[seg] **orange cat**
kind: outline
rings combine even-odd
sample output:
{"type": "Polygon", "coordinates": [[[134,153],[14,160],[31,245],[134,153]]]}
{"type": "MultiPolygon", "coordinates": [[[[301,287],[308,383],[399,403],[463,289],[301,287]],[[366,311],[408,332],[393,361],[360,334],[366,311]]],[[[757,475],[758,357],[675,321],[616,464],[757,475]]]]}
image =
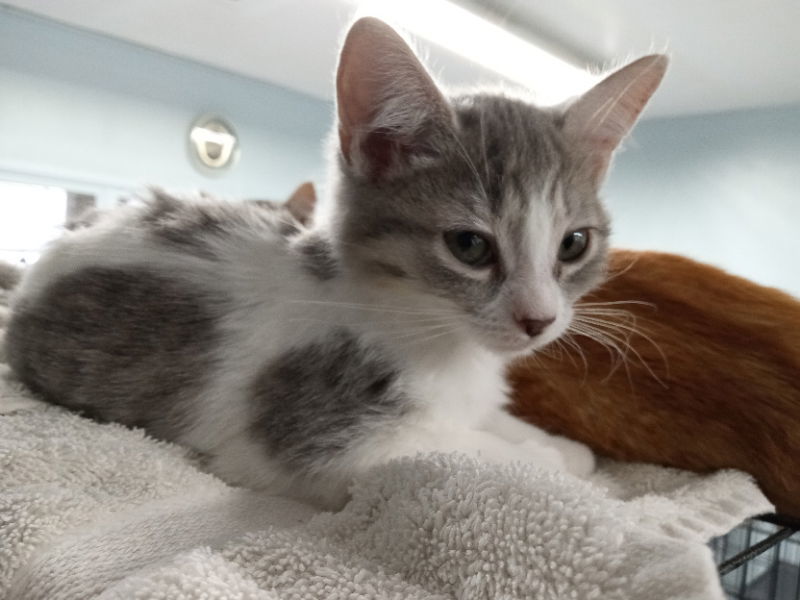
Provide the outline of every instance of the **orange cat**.
{"type": "Polygon", "coordinates": [[[699,471],[732,467],[752,473],[780,512],[800,518],[800,302],[791,296],[680,256],[651,252],[615,251],[611,258],[609,281],[578,304],[572,336],[544,353],[518,362],[510,372],[515,392],[515,413],[546,429],[585,442],[601,454],[621,460],[650,462],[699,471]],[[627,354],[623,364],[615,347],[627,354]]]}

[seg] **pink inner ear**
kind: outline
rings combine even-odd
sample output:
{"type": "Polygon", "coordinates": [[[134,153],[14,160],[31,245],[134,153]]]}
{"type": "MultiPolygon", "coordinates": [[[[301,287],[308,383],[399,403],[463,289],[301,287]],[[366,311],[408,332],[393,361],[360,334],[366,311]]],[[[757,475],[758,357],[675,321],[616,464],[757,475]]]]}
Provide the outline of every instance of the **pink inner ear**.
{"type": "Polygon", "coordinates": [[[383,129],[376,129],[366,134],[361,142],[360,149],[363,154],[370,157],[373,177],[381,177],[389,170],[395,160],[401,153],[401,144],[387,131],[383,129]]]}
{"type": "Polygon", "coordinates": [[[357,21],[350,30],[341,53],[336,80],[340,143],[345,158],[349,161],[354,136],[367,131],[372,124],[381,104],[387,97],[393,75],[391,68],[394,54],[403,54],[404,43],[390,27],[375,19],[367,18],[357,21]]]}
{"type": "Polygon", "coordinates": [[[650,55],[637,60],[609,76],[586,93],[568,108],[565,118],[565,133],[588,154],[585,159],[598,176],[602,177],[610,161],[612,153],[632,128],[645,106],[663,78],[668,61],[664,55],[650,55]]]}
{"type": "Polygon", "coordinates": [[[374,78],[362,76],[376,67],[368,60],[364,60],[363,51],[359,52],[359,48],[352,45],[346,45],[342,52],[339,69],[337,75],[337,91],[340,141],[342,150],[348,160],[354,131],[358,129],[364,129],[373,121],[375,114],[375,99],[381,95],[374,78]]]}
{"type": "Polygon", "coordinates": [[[352,166],[357,164],[367,168],[375,174],[383,174],[400,157],[398,153],[407,153],[426,145],[416,138],[425,135],[425,125],[432,119],[449,113],[449,108],[430,77],[403,39],[389,26],[374,18],[364,18],[355,23],[348,34],[341,54],[336,83],[340,147],[346,161],[352,166]]]}

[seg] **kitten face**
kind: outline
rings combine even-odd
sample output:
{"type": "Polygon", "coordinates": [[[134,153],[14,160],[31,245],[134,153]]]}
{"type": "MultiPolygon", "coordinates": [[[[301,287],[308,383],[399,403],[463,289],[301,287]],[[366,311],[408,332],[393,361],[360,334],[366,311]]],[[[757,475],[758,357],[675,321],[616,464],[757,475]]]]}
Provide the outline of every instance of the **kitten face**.
{"type": "Polygon", "coordinates": [[[602,279],[606,260],[608,219],[596,195],[614,150],[630,129],[663,75],[667,60],[662,56],[645,57],[616,72],[566,107],[544,110],[514,99],[484,93],[447,100],[400,36],[381,21],[367,18],[354,23],[345,41],[337,74],[338,150],[339,177],[333,235],[345,268],[375,285],[388,287],[395,302],[428,308],[431,319],[468,334],[498,353],[520,353],[550,342],[565,330],[572,316],[572,303],[602,279]]]}
{"type": "Polygon", "coordinates": [[[435,153],[427,155],[424,165],[390,179],[344,177],[340,194],[347,201],[341,208],[342,255],[366,275],[391,282],[395,293],[419,298],[417,305],[437,304],[456,318],[450,320],[496,351],[514,353],[543,345],[561,335],[571,319],[571,303],[601,280],[604,270],[608,231],[607,216],[580,165],[571,155],[555,115],[516,100],[490,96],[465,96],[452,101],[455,118],[452,129],[441,137],[435,153]],[[456,232],[475,232],[485,240],[491,259],[474,267],[463,261],[447,241],[456,232]],[[586,230],[589,239],[585,250],[570,261],[558,259],[563,238],[575,230],[586,230]],[[525,320],[551,322],[533,337],[526,331],[525,320]]]}

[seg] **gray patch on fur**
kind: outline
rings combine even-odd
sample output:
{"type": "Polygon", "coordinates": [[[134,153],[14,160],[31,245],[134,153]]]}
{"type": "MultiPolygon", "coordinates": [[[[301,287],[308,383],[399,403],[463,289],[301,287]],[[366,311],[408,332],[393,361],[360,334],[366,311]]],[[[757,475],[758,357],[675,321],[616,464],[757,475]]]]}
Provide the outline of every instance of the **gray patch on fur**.
{"type": "Polygon", "coordinates": [[[354,335],[345,330],[339,330],[317,343],[290,350],[266,366],[253,385],[255,420],[251,430],[253,436],[264,443],[270,452],[291,467],[306,471],[349,447],[367,432],[382,424],[394,421],[409,410],[410,402],[398,385],[398,373],[395,366],[375,349],[363,346],[354,335]]]}
{"type": "MultiPolygon", "coordinates": [[[[8,307],[13,290],[16,288],[22,275],[22,270],[6,262],[0,261],[0,329],[4,328],[8,320],[10,313],[8,307]]],[[[3,332],[0,330],[0,362],[4,362],[3,341],[3,332]]]]}
{"type": "Polygon", "coordinates": [[[282,222],[279,227],[279,232],[281,236],[286,238],[297,235],[301,232],[301,228],[293,223],[286,222],[282,222]]]}
{"type": "Polygon", "coordinates": [[[7,352],[10,365],[22,381],[50,402],[83,412],[96,419],[143,427],[158,437],[173,440],[192,412],[191,401],[204,386],[213,366],[212,353],[220,343],[209,300],[187,285],[142,269],[119,270],[100,268],[89,268],[56,280],[36,301],[15,307],[7,332],[7,352]]]}
{"type": "Polygon", "coordinates": [[[239,229],[260,229],[277,233],[285,238],[295,235],[301,230],[301,226],[291,215],[285,207],[274,202],[260,200],[234,203],[204,199],[197,201],[178,199],[160,191],[155,191],[152,199],[148,201],[139,221],[149,233],[160,243],[210,259],[215,258],[209,241],[216,237],[222,237],[239,229]]]}
{"type": "Polygon", "coordinates": [[[304,228],[301,224],[292,217],[288,209],[285,205],[270,200],[257,199],[253,200],[244,201],[283,217],[279,220],[278,231],[282,237],[290,237],[299,234],[304,228]]]}
{"type": "Polygon", "coordinates": [[[214,258],[207,242],[209,236],[222,235],[231,224],[232,216],[228,207],[196,204],[174,198],[160,192],[156,192],[147,209],[142,215],[141,222],[159,242],[202,256],[214,258]]]}
{"type": "Polygon", "coordinates": [[[11,291],[20,281],[22,274],[22,270],[15,266],[0,260],[0,290],[11,291]]]}
{"type": "Polygon", "coordinates": [[[327,281],[336,277],[339,270],[338,262],[334,254],[334,251],[330,241],[318,233],[312,233],[300,239],[293,247],[300,257],[302,266],[305,270],[316,278],[321,281],[327,281]]]}

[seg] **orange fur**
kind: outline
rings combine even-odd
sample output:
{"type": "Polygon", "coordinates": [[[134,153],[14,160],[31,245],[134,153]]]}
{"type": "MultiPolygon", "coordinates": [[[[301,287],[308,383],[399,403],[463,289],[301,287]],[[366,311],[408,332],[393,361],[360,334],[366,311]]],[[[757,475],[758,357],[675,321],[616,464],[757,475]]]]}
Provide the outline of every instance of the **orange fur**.
{"type": "MultiPolygon", "coordinates": [[[[585,337],[573,337],[585,356],[586,364],[575,350],[554,350],[517,362],[511,369],[516,414],[546,429],[585,442],[601,454],[620,460],[651,462],[698,471],[734,467],[753,474],[779,511],[800,518],[800,302],[791,296],[677,255],[619,250],[612,253],[609,280],[580,303],[646,301],[654,305],[622,304],[609,306],[627,309],[636,319],[635,330],[628,340],[641,361],[629,350],[626,363],[614,369],[614,357],[601,345],[585,337]]],[[[617,316],[610,319],[628,326],[632,323],[617,316]]]]}

